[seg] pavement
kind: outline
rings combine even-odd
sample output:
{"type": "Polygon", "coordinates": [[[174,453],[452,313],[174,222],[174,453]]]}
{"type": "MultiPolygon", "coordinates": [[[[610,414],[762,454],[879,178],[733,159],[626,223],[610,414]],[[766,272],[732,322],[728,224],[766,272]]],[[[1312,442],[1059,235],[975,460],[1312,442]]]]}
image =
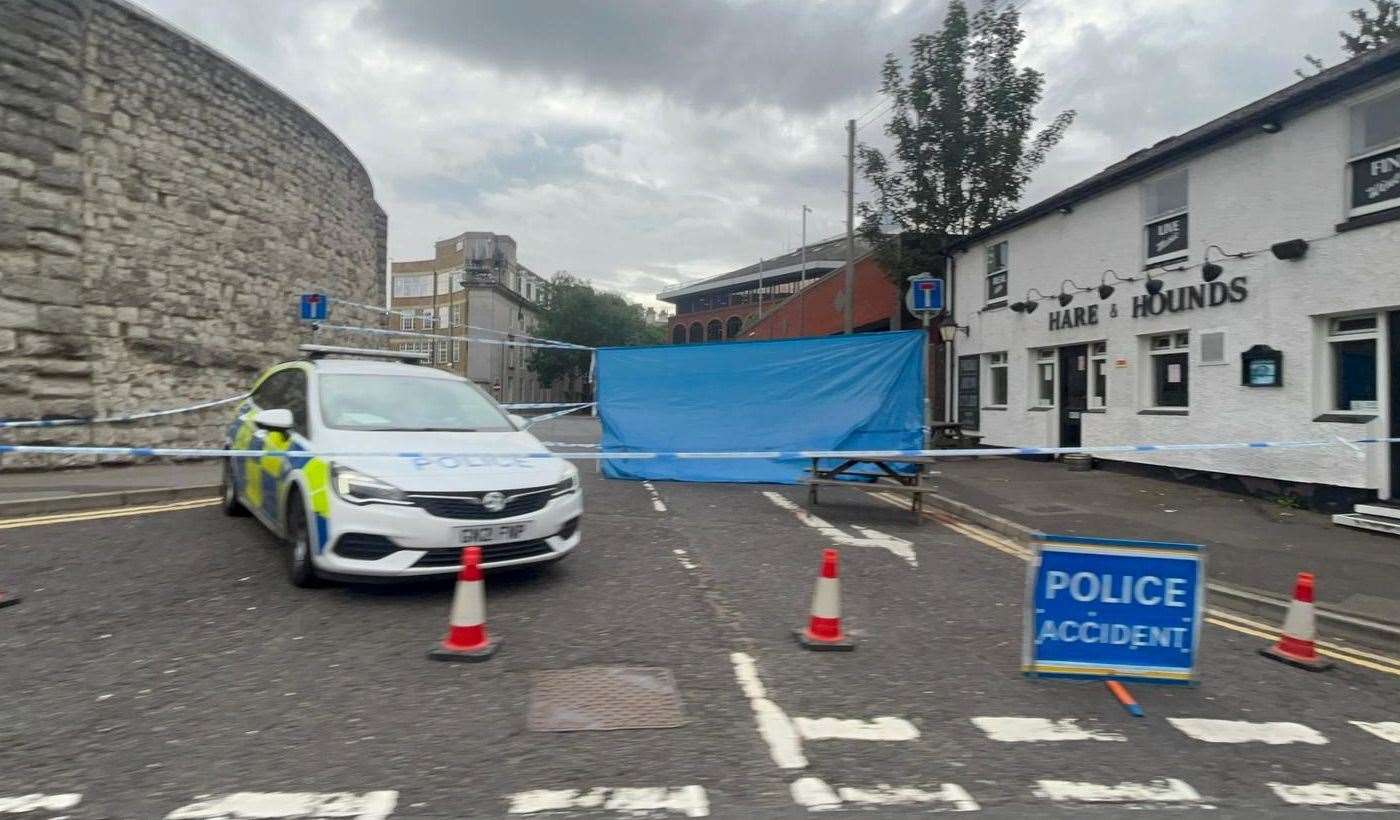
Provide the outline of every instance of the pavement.
{"type": "MultiPolygon", "coordinates": [[[[1318,675],[1261,658],[1269,636],[1226,619],[1214,618],[1203,635],[1200,687],[1132,687],[1148,716],[1130,718],[1099,684],[1024,680],[1019,674],[1025,560],[990,533],[932,516],[923,521],[864,491],[832,492],[810,513],[796,487],[610,481],[585,468],[584,545],[567,560],[546,570],[487,575],[488,628],[503,646],[482,664],[437,664],[424,657],[446,629],[451,582],[293,589],[284,577],[278,542],[251,518],[226,518],[214,504],[188,500],[138,514],[49,516],[42,523],[0,522],[0,585],[25,599],[0,617],[0,814],[39,818],[189,818],[801,817],[816,811],[858,816],[911,817],[955,809],[990,816],[1130,816],[1155,808],[1222,817],[1302,816],[1321,809],[1400,810],[1400,659],[1377,652],[1318,675]],[[526,719],[540,673],[601,666],[662,668],[674,675],[685,717],[678,728],[559,732],[531,731],[526,719]],[[841,541],[843,615],[859,646],[852,653],[814,653],[799,649],[790,632],[803,623],[822,549],[841,541]]],[[[637,713],[616,691],[593,696],[621,715],[637,713]]],[[[589,429],[582,423],[553,431],[557,440],[587,440],[589,429]]]]}
{"type": "Polygon", "coordinates": [[[1073,472],[1061,463],[1023,459],[950,459],[939,464],[935,483],[941,495],[1043,532],[1199,543],[1208,547],[1208,573],[1212,580],[1281,597],[1290,597],[1296,573],[1307,570],[1317,576],[1317,601],[1322,605],[1400,627],[1400,538],[1334,525],[1329,515],[1282,505],[1274,501],[1110,470],[1073,472]]]}

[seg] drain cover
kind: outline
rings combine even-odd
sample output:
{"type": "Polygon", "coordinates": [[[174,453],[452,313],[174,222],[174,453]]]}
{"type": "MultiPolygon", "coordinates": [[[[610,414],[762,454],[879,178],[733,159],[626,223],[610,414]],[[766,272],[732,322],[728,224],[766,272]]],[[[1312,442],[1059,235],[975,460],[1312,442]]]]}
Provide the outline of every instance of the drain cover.
{"type": "Polygon", "coordinates": [[[619,667],[583,667],[570,669],[534,672],[527,718],[527,729],[539,732],[596,731],[655,728],[676,728],[685,723],[680,696],[671,671],[663,668],[619,667]]]}

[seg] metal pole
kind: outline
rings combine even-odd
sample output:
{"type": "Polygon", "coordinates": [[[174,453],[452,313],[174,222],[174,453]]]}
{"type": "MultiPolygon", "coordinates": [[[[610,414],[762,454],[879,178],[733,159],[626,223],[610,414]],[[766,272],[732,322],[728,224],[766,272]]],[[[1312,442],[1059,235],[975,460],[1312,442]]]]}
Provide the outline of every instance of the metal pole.
{"type": "Polygon", "coordinates": [[[848,150],[846,220],[846,243],[847,247],[845,277],[845,296],[843,330],[845,334],[853,334],[854,280],[854,186],[856,120],[850,119],[847,124],[848,150]]]}
{"type": "Polygon", "coordinates": [[[437,339],[439,322],[437,300],[439,283],[438,274],[438,270],[433,271],[432,320],[433,339],[430,342],[431,348],[429,362],[434,365],[438,364],[436,343],[437,339]]]}
{"type": "Polygon", "coordinates": [[[932,366],[933,358],[932,341],[929,332],[931,316],[929,311],[921,311],[922,317],[923,331],[925,336],[923,361],[925,374],[925,392],[923,404],[924,411],[923,416],[924,440],[923,449],[932,449],[931,425],[932,421],[932,402],[929,394],[932,384],[933,377],[932,366]]]}
{"type": "Polygon", "coordinates": [[[801,266],[800,284],[798,289],[799,301],[799,337],[805,337],[805,295],[803,291],[805,287],[806,258],[807,248],[807,215],[811,209],[803,203],[802,208],[801,266]]]}
{"type": "Polygon", "coordinates": [[[758,264],[758,291],[759,320],[761,321],[764,315],[763,310],[763,303],[764,297],[763,286],[764,261],[761,257],[758,264]]]}

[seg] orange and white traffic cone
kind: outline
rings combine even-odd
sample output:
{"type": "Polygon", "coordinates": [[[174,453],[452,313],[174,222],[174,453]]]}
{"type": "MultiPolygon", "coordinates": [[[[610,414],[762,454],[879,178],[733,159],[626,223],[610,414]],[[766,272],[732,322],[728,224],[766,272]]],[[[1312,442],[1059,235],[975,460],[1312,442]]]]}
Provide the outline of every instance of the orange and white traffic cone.
{"type": "Polygon", "coordinates": [[[855,644],[843,630],[841,624],[838,567],[838,550],[826,549],[823,553],[823,561],[820,574],[816,582],[812,600],[811,613],[807,627],[795,633],[800,644],[810,650],[849,651],[855,649],[855,644]]]}
{"type": "Polygon", "coordinates": [[[1312,573],[1302,572],[1297,575],[1293,599],[1288,608],[1281,631],[1281,637],[1274,646],[1259,650],[1263,655],[1297,667],[1314,671],[1322,671],[1334,665],[1318,655],[1315,644],[1314,577],[1312,573]]]}
{"type": "Polygon", "coordinates": [[[428,653],[430,658],[445,661],[477,662],[486,660],[496,653],[500,643],[488,638],[485,621],[484,586],[481,564],[481,551],[479,547],[466,547],[463,551],[463,566],[458,576],[450,618],[449,632],[439,645],[428,653]]]}

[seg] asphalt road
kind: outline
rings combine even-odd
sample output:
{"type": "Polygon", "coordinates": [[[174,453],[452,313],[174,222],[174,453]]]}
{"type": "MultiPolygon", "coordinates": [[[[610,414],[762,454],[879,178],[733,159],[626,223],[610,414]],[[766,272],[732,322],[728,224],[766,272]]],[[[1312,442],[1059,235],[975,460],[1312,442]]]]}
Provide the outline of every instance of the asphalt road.
{"type": "Polygon", "coordinates": [[[1148,717],[1130,718],[1099,685],[1024,680],[1018,674],[1024,563],[990,544],[854,491],[838,490],[807,519],[796,487],[615,483],[585,469],[585,543],[572,558],[544,572],[488,576],[489,629],[504,645],[484,664],[441,664],[424,657],[445,630],[451,583],[295,590],[284,580],[276,542],[250,518],[226,519],[215,506],[0,529],[0,582],[26,598],[0,614],[0,816],[47,818],[495,817],[531,810],[538,816],[798,817],[814,809],[896,816],[974,807],[991,816],[1110,814],[1128,807],[1216,809],[1213,816],[1275,816],[1292,810],[1270,783],[1309,788],[1283,791],[1295,799],[1352,801],[1351,808],[1400,810],[1400,675],[1344,663],[1318,675],[1259,658],[1264,639],[1213,626],[1204,635],[1203,683],[1198,688],[1133,687],[1148,717]],[[662,667],[675,674],[687,721],[681,728],[547,733],[526,730],[533,672],[589,666],[662,667]],[[840,530],[845,621],[860,643],[852,654],[800,650],[790,632],[803,623],[822,549],[832,545],[831,527],[840,530]],[[1192,737],[1204,729],[1255,733],[1253,742],[1223,743],[1192,737]],[[1038,732],[1064,739],[1038,741],[998,739],[1038,732]],[[1168,718],[1243,722],[1176,726],[1168,718]],[[820,739],[822,732],[886,737],[820,739]]]}

